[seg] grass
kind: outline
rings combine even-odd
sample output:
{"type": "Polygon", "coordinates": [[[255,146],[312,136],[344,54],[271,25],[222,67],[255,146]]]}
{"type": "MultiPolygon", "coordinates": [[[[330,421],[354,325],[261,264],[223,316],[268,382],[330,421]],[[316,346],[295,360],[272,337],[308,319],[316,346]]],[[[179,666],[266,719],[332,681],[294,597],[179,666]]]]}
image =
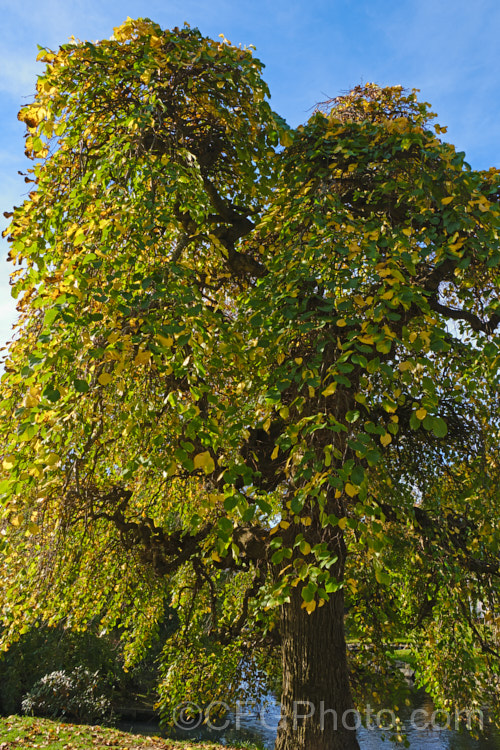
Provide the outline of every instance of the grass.
{"type": "Polygon", "coordinates": [[[404,662],[410,666],[411,668],[416,669],[416,660],[414,655],[410,649],[398,649],[393,651],[387,651],[386,654],[388,658],[392,661],[400,661],[404,662]]]}
{"type": "Polygon", "coordinates": [[[253,750],[256,746],[246,743],[230,747],[211,743],[177,741],[155,737],[141,737],[114,729],[95,726],[77,725],[33,717],[8,716],[10,717],[0,717],[0,750],[20,750],[33,748],[39,750],[110,750],[234,750],[238,747],[244,747],[253,750]]]}

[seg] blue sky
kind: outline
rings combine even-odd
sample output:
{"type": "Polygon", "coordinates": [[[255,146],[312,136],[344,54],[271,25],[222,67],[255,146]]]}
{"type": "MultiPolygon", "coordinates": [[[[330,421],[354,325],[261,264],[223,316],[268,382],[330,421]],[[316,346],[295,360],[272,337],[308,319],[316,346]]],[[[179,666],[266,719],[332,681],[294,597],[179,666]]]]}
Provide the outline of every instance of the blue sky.
{"type": "MultiPolygon", "coordinates": [[[[97,0],[40,0],[27,4],[19,0],[0,0],[1,20],[0,33],[0,214],[22,201],[27,188],[17,171],[26,169],[22,124],[16,120],[17,110],[32,97],[40,65],[36,63],[37,44],[54,48],[72,36],[94,40],[110,36],[113,28],[128,17],[149,17],[168,28],[187,22],[214,38],[222,33],[234,43],[253,44],[266,67],[264,74],[272,93],[272,106],[294,126],[307,119],[315,103],[343,92],[357,84],[372,81],[382,85],[397,84],[421,89],[421,97],[431,103],[440,124],[449,126],[446,138],[466,153],[469,163],[477,170],[500,165],[500,3],[496,0],[305,0],[97,0]]],[[[0,247],[0,345],[7,340],[16,313],[8,285],[9,267],[5,260],[7,245],[3,240],[0,247]]]]}

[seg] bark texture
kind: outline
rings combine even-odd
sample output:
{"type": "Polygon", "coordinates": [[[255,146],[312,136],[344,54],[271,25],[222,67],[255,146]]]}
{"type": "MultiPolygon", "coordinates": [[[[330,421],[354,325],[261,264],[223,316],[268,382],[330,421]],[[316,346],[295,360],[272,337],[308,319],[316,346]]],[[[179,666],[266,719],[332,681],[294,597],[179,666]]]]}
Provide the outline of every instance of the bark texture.
{"type": "Polygon", "coordinates": [[[274,750],[360,750],[354,729],[356,722],[349,682],[344,627],[344,598],[342,589],[331,595],[330,601],[310,614],[300,607],[303,602],[300,591],[294,587],[290,603],[283,607],[282,620],[282,643],[283,683],[281,703],[281,718],[274,750]]]}

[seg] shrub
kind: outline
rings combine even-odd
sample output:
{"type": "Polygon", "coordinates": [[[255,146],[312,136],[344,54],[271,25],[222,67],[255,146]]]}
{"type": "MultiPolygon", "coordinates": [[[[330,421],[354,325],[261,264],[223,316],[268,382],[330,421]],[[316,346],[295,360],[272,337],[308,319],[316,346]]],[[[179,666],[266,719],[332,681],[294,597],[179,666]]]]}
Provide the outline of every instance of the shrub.
{"type": "Polygon", "coordinates": [[[24,698],[22,702],[22,709],[24,713],[45,717],[54,718],[63,716],[87,723],[112,723],[114,716],[111,702],[103,690],[103,682],[98,672],[92,672],[80,666],[68,673],[62,670],[52,672],[41,678],[24,698]]]}
{"type": "Polygon", "coordinates": [[[123,674],[122,665],[121,650],[116,637],[99,637],[93,633],[75,633],[62,627],[50,627],[40,624],[22,635],[18,642],[12,644],[7,652],[0,654],[0,712],[5,715],[21,713],[21,701],[43,676],[55,671],[71,672],[80,665],[92,672],[99,671],[100,675],[106,676],[110,684],[119,681],[123,674]]]}

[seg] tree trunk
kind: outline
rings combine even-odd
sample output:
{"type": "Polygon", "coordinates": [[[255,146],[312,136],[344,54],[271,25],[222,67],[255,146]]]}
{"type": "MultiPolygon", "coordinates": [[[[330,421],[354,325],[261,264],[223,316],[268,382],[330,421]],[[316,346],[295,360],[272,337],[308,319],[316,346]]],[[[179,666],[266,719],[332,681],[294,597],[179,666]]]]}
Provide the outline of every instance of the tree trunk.
{"type": "Polygon", "coordinates": [[[349,682],[344,625],[344,598],[342,589],[330,595],[330,601],[309,615],[301,606],[303,601],[299,587],[292,589],[291,602],[283,606],[282,617],[282,650],[283,680],[281,704],[281,718],[274,750],[360,750],[356,736],[357,715],[354,711],[349,682]]]}

